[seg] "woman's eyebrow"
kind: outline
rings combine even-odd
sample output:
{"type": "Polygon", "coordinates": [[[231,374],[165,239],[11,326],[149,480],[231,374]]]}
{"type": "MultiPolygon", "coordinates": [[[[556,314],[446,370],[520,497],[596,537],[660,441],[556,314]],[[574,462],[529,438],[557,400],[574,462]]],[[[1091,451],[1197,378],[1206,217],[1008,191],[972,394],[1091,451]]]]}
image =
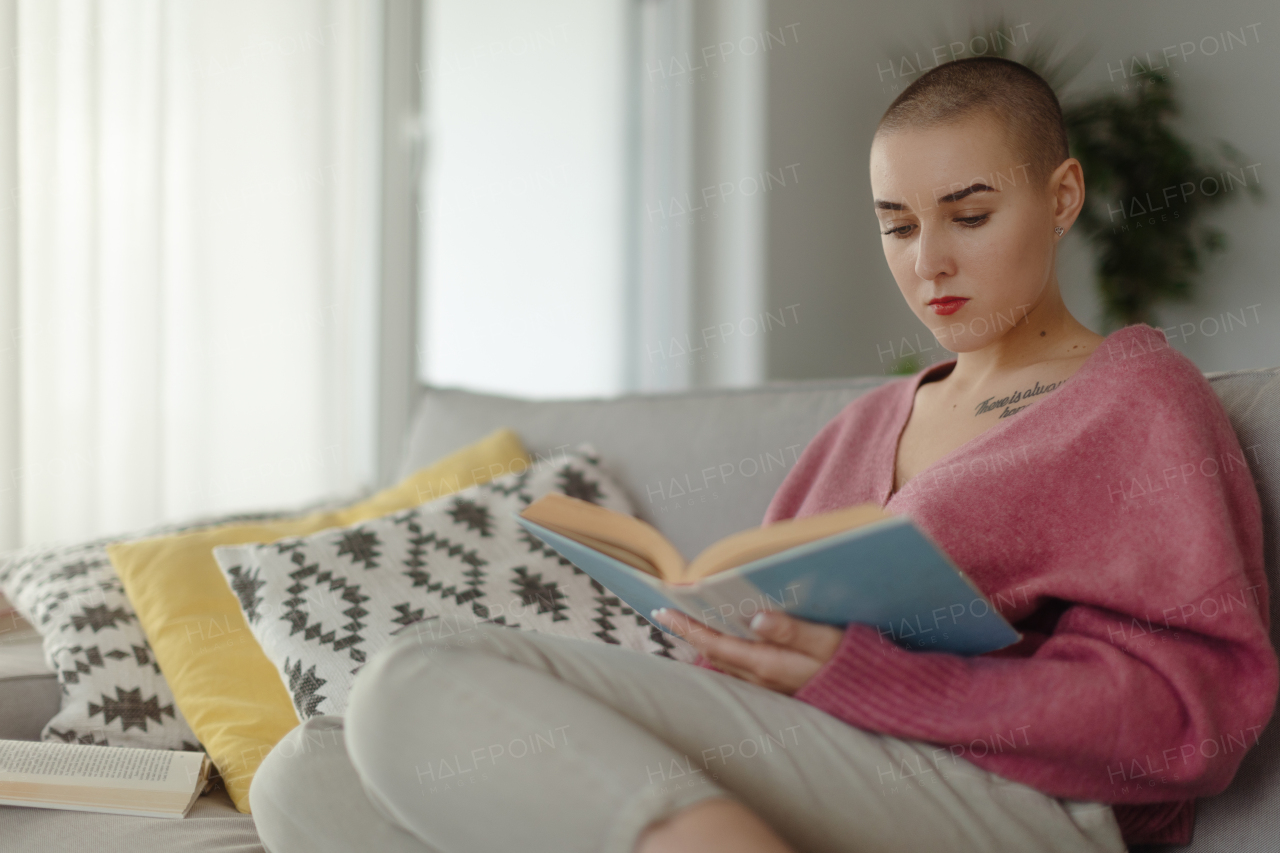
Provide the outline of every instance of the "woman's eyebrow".
{"type": "MultiPolygon", "coordinates": [[[[966,188],[938,198],[936,204],[945,204],[959,201],[975,193],[986,192],[999,192],[999,190],[981,182],[976,182],[966,188]]],[[[910,210],[909,206],[903,203],[878,199],[874,199],[874,205],[877,210],[886,210],[901,211],[910,210]]]]}
{"type": "Polygon", "coordinates": [[[938,199],[938,203],[942,204],[954,202],[961,200],[972,194],[980,192],[998,192],[1000,191],[981,182],[977,182],[962,190],[943,196],[938,199]]]}

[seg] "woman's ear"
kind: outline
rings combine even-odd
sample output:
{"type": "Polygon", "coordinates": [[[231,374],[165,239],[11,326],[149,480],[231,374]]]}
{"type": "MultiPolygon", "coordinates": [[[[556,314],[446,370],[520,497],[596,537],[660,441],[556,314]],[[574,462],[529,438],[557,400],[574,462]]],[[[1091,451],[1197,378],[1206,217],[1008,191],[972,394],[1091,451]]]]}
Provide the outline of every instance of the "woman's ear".
{"type": "Polygon", "coordinates": [[[1062,228],[1064,234],[1076,220],[1082,208],[1085,195],[1085,188],[1081,163],[1076,158],[1068,158],[1057,167],[1049,178],[1049,189],[1053,202],[1052,217],[1055,228],[1062,228]]]}

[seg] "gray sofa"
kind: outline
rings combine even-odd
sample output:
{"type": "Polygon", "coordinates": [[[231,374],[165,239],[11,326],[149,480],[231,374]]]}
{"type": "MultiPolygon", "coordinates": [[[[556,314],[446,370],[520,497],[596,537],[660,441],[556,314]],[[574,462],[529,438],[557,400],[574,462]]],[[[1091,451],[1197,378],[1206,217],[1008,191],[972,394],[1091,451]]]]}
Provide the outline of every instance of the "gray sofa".
{"type": "MultiPolygon", "coordinates": [[[[629,492],[642,517],[656,525],[688,556],[722,536],[759,523],[771,496],[811,437],[849,402],[890,378],[869,377],[841,380],[776,383],[755,389],[625,397],[609,400],[529,401],[437,388],[425,389],[406,442],[399,474],[406,474],[501,426],[513,426],[533,452],[548,455],[567,445],[589,441],[629,492]]],[[[222,792],[202,797],[185,821],[167,821],[0,806],[0,836],[5,850],[60,851],[92,841],[96,851],[262,851],[250,817],[236,812],[222,792]]],[[[1224,794],[1200,801],[1195,838],[1189,847],[1166,849],[1208,853],[1261,853],[1280,849],[1280,727],[1270,725],[1245,760],[1235,781],[1224,794]]],[[[1273,591],[1280,557],[1280,368],[1206,374],[1229,412],[1243,446],[1260,445],[1256,459],[1249,457],[1266,518],[1266,558],[1273,591]]],[[[57,710],[58,691],[53,674],[45,670],[32,634],[0,633],[0,738],[38,738],[41,727],[57,710]]],[[[1280,595],[1271,595],[1273,640],[1279,638],[1280,595]]]]}

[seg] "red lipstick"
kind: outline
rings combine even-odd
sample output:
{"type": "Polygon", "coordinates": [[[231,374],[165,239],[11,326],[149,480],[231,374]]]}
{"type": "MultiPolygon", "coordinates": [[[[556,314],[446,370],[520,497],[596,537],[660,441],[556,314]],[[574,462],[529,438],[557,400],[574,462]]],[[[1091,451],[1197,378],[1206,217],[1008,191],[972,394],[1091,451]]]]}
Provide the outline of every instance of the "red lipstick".
{"type": "Polygon", "coordinates": [[[962,297],[941,297],[931,300],[928,304],[936,314],[943,315],[949,315],[956,312],[968,302],[968,298],[962,297]]]}

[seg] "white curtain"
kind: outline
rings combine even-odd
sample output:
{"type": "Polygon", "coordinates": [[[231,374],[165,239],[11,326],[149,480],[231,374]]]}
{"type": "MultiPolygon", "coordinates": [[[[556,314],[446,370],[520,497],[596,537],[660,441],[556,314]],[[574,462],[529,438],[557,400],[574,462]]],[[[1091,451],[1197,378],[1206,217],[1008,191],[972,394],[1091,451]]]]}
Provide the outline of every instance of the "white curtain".
{"type": "Polygon", "coordinates": [[[380,17],[380,3],[345,0],[0,0],[0,43],[7,19],[14,29],[13,52],[0,79],[0,183],[8,160],[16,161],[15,217],[0,213],[0,229],[10,227],[18,260],[0,256],[0,323],[16,311],[0,351],[0,463],[10,467],[0,502],[0,547],[81,538],[204,513],[284,506],[369,485],[373,475],[380,17]]]}

